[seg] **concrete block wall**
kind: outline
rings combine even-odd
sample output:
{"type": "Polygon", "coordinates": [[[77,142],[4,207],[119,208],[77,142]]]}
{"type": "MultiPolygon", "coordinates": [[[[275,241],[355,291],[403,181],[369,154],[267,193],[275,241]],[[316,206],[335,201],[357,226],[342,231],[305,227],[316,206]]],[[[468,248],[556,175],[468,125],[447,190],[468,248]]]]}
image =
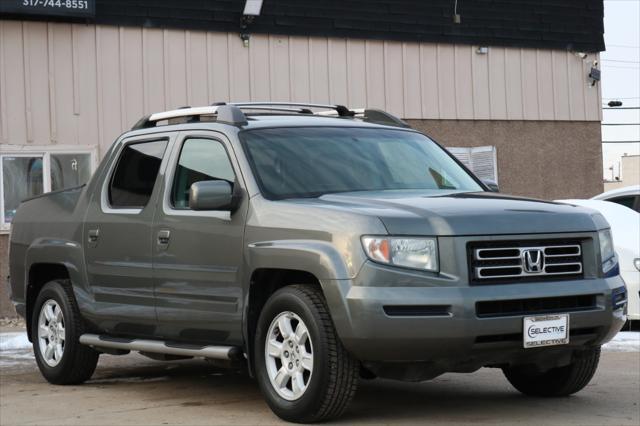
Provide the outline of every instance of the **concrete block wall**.
{"type": "Polygon", "coordinates": [[[0,318],[7,317],[15,317],[16,313],[9,299],[9,290],[7,277],[9,273],[8,262],[8,234],[0,234],[0,318]]]}

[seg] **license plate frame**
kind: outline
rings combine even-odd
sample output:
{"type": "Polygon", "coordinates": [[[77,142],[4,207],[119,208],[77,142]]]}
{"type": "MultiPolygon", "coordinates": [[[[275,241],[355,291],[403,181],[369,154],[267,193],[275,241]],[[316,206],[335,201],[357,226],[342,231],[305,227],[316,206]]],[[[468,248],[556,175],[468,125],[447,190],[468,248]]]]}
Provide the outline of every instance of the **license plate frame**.
{"type": "Polygon", "coordinates": [[[527,349],[568,344],[570,340],[570,335],[569,331],[570,323],[570,314],[553,314],[551,315],[528,316],[523,318],[523,347],[527,349]]]}

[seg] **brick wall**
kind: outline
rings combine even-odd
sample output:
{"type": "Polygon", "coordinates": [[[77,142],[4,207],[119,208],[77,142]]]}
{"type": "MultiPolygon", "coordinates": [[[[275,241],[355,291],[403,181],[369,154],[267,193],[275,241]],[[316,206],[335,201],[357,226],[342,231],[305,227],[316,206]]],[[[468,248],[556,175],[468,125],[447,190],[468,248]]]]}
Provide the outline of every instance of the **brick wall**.
{"type": "Polygon", "coordinates": [[[451,147],[471,147],[489,145],[495,146],[497,151],[498,173],[498,182],[502,193],[545,199],[589,198],[603,192],[602,168],[601,129],[599,122],[540,121],[432,120],[407,120],[412,127],[427,134],[443,145],[451,147]]]}

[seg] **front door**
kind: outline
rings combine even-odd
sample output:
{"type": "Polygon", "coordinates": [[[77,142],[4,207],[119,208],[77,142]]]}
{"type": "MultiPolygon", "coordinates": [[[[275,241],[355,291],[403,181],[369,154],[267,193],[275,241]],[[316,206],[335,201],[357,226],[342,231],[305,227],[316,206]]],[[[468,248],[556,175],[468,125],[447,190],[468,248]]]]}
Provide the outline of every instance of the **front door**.
{"type": "Polygon", "coordinates": [[[189,209],[189,189],[194,182],[209,180],[224,180],[236,185],[243,186],[232,149],[227,140],[213,132],[185,133],[179,135],[170,157],[164,180],[164,193],[158,201],[153,228],[153,256],[157,313],[161,334],[171,339],[193,343],[220,343],[237,344],[242,341],[242,289],[240,281],[240,267],[242,262],[244,225],[248,202],[245,196],[238,210],[232,213],[228,211],[194,211],[189,209]]]}
{"type": "Polygon", "coordinates": [[[91,311],[86,313],[87,317],[109,333],[119,335],[150,336],[155,333],[156,319],[152,271],[152,230],[155,201],[161,191],[160,184],[156,185],[164,156],[170,141],[170,135],[126,140],[119,146],[91,200],[88,208],[83,231],[84,235],[88,282],[95,301],[86,305],[91,307],[91,311]]]}

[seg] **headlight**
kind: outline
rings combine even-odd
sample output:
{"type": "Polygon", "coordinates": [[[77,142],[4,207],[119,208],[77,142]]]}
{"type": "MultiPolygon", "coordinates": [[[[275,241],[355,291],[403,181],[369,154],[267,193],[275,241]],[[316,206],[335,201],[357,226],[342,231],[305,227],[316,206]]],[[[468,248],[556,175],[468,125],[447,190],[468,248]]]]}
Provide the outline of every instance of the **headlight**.
{"type": "Polygon", "coordinates": [[[640,258],[636,258],[635,260],[634,258],[634,265],[637,270],[640,271],[640,258]]]}
{"type": "Polygon", "coordinates": [[[602,269],[605,274],[617,265],[617,260],[615,256],[613,241],[610,229],[608,229],[599,231],[599,240],[602,263],[602,269]]]}
{"type": "Polygon", "coordinates": [[[438,250],[436,238],[409,238],[383,237],[363,236],[362,241],[364,251],[371,260],[382,263],[396,266],[431,271],[438,271],[438,250]]]}

